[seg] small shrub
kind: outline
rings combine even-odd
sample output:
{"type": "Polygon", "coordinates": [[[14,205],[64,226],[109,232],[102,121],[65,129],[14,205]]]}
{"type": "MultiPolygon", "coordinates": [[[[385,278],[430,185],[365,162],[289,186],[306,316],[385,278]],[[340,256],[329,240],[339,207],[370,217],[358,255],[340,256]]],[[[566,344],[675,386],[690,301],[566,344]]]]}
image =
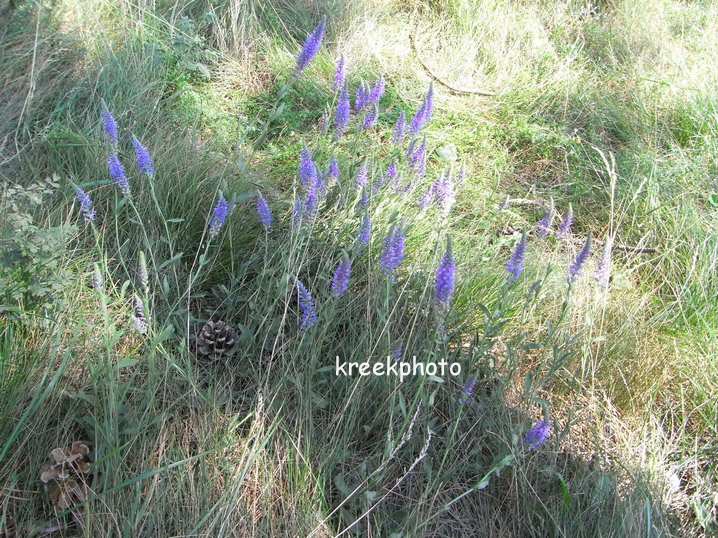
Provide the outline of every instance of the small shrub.
{"type": "Polygon", "coordinates": [[[65,253],[68,241],[76,231],[76,226],[72,224],[65,224],[54,226],[44,226],[37,222],[37,213],[57,187],[57,178],[49,178],[45,182],[33,184],[27,187],[16,185],[8,187],[0,195],[0,208],[5,218],[0,230],[0,311],[14,311],[20,308],[29,311],[39,308],[46,309],[56,304],[70,275],[62,261],[65,253]]]}

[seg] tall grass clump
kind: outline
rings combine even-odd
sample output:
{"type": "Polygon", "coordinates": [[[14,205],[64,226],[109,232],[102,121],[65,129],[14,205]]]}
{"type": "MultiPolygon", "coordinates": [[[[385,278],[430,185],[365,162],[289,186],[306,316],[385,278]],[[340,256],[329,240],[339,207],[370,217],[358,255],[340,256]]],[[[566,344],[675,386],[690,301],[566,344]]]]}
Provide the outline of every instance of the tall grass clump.
{"type": "MultiPolygon", "coordinates": [[[[506,2],[316,3],[307,7],[279,2],[81,2],[50,6],[20,3],[1,38],[5,105],[0,104],[0,176],[12,179],[1,193],[0,314],[0,536],[58,534],[84,536],[666,536],[710,533],[715,515],[713,450],[715,369],[711,367],[715,246],[710,237],[712,149],[716,148],[710,100],[677,106],[670,94],[636,81],[650,76],[643,61],[659,49],[639,23],[627,37],[610,29],[610,21],[632,22],[630,5],[515,5],[506,2]]],[[[661,11],[647,10],[672,44],[680,43],[661,11]]]]}

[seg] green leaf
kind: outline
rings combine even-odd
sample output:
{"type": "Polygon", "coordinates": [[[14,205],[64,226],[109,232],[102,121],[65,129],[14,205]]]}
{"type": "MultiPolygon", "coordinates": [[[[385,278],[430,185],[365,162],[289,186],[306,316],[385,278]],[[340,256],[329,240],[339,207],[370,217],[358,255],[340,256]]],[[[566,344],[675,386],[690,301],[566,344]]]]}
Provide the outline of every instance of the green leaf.
{"type": "Polygon", "coordinates": [[[485,489],[489,484],[492,476],[499,476],[502,470],[512,464],[514,460],[514,456],[511,454],[507,454],[493,464],[486,474],[482,478],[474,487],[474,489],[481,490],[485,489]]]}
{"type": "Polygon", "coordinates": [[[346,483],[343,474],[337,474],[334,478],[334,483],[337,488],[344,496],[348,496],[351,492],[351,491],[346,483]]]}
{"type": "Polygon", "coordinates": [[[405,420],[408,416],[407,411],[406,401],[404,396],[403,393],[399,392],[398,396],[399,396],[398,402],[402,415],[405,420]]]}
{"type": "Polygon", "coordinates": [[[167,260],[160,265],[158,269],[158,271],[160,271],[166,267],[167,267],[176,263],[180,260],[183,255],[182,251],[171,258],[167,260]]]}
{"type": "Polygon", "coordinates": [[[169,324],[164,326],[158,335],[154,337],[153,342],[155,345],[165,341],[172,337],[175,333],[175,327],[169,324]]]}
{"type": "Polygon", "coordinates": [[[243,344],[253,342],[254,338],[254,334],[249,327],[239,324],[237,324],[237,328],[239,329],[240,333],[239,339],[238,341],[243,344]]]}
{"type": "Polygon", "coordinates": [[[130,285],[131,284],[130,281],[125,281],[122,285],[120,291],[120,297],[124,297],[126,292],[130,285]]]}
{"type": "Polygon", "coordinates": [[[561,475],[557,473],[557,476],[560,482],[560,487],[565,507],[570,509],[573,503],[573,500],[568,487],[567,483],[561,475]]]}
{"type": "Polygon", "coordinates": [[[119,363],[117,363],[116,367],[120,370],[134,366],[138,363],[138,359],[130,358],[131,357],[126,357],[117,362],[119,363]]]}

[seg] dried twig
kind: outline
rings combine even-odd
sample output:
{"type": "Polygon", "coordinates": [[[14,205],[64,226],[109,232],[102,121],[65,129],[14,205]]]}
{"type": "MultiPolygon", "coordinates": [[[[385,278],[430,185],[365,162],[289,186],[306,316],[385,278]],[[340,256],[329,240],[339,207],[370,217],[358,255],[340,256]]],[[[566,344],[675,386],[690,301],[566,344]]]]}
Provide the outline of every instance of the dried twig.
{"type": "Polygon", "coordinates": [[[497,93],[484,90],[476,89],[463,89],[454,87],[437,76],[422,59],[416,46],[415,35],[418,28],[418,22],[413,32],[409,32],[409,39],[411,48],[413,53],[422,67],[433,80],[445,87],[454,94],[489,96],[495,96],[497,93]]]}
{"type": "Polygon", "coordinates": [[[504,207],[508,207],[512,205],[521,206],[533,206],[544,207],[547,203],[543,200],[537,199],[511,198],[507,196],[505,200],[502,205],[504,207]]]}
{"type": "MultiPolygon", "coordinates": [[[[612,249],[637,254],[655,254],[660,251],[654,247],[644,247],[636,245],[620,245],[614,243],[612,249]]],[[[511,226],[507,226],[499,232],[503,235],[511,235],[520,234],[521,231],[511,226]]],[[[530,204],[527,203],[523,205],[545,206],[544,202],[536,200],[537,201],[523,200],[525,202],[534,202],[530,204]]],[[[603,246],[604,242],[598,239],[592,239],[593,244],[596,246],[603,246]]],[[[584,240],[576,237],[574,240],[577,244],[582,244],[584,240]]],[[[511,203],[515,202],[512,198],[511,203]]],[[[531,231],[527,233],[530,235],[531,231]]]]}

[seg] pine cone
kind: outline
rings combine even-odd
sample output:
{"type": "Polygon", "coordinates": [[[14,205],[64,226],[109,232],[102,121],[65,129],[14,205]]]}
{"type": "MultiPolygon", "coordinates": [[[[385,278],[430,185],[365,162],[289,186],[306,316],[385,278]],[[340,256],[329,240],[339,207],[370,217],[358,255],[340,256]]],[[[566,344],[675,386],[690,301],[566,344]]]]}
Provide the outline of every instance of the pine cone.
{"type": "Polygon", "coordinates": [[[208,321],[202,328],[197,338],[197,351],[201,356],[214,361],[230,356],[235,351],[236,333],[234,329],[223,321],[208,321]]]}
{"type": "Polygon", "coordinates": [[[89,447],[85,442],[75,441],[70,448],[54,448],[50,454],[55,463],[42,466],[40,478],[45,485],[54,506],[61,510],[67,509],[74,504],[82,502],[86,499],[89,493],[89,487],[87,483],[90,470],[89,447]]]}
{"type": "MultiPolygon", "coordinates": [[[[15,523],[13,519],[8,516],[5,516],[5,521],[4,526],[0,526],[0,538],[17,538],[17,528],[15,523]]],[[[2,517],[0,514],[0,521],[2,521],[2,517]]]]}

